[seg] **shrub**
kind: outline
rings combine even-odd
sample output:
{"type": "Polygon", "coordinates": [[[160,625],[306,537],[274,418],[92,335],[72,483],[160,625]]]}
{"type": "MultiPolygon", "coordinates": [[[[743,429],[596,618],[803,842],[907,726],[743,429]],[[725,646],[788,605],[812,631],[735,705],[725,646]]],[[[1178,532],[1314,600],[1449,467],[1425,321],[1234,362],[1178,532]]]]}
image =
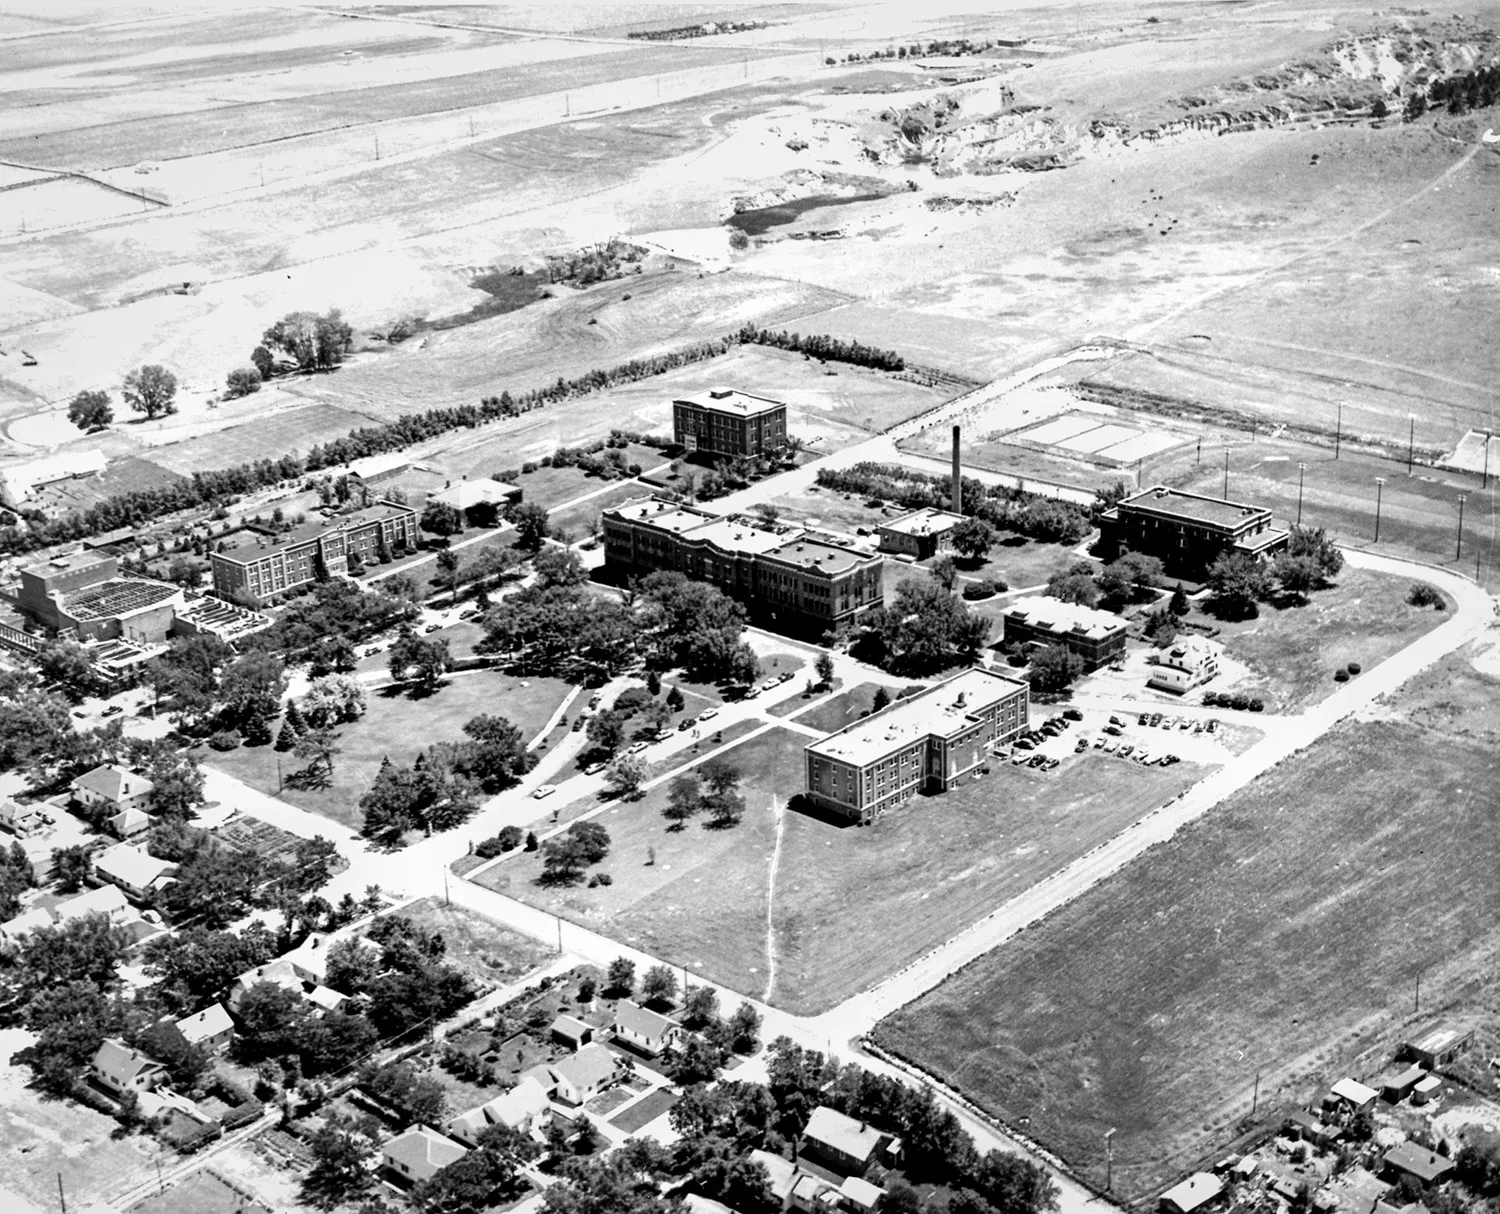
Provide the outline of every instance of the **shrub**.
{"type": "Polygon", "coordinates": [[[1357,675],[1361,673],[1362,667],[1360,663],[1356,662],[1349,662],[1346,668],[1348,674],[1352,676],[1357,675]]]}
{"type": "Polygon", "coordinates": [[[606,873],[597,873],[594,878],[595,882],[600,886],[608,886],[612,885],[612,878],[610,874],[606,873]]]}
{"type": "Polygon", "coordinates": [[[208,745],[214,750],[224,752],[238,748],[241,744],[242,739],[240,733],[236,730],[219,730],[208,737],[208,745]]]}
{"type": "Polygon", "coordinates": [[[1257,697],[1249,700],[1248,705],[1249,711],[1256,713],[1264,711],[1264,701],[1257,697]]]}
{"type": "Polygon", "coordinates": [[[496,837],[503,852],[513,850],[521,846],[523,841],[523,833],[520,827],[511,824],[502,829],[496,837]]]}
{"type": "Polygon", "coordinates": [[[986,599],[1002,591],[1007,588],[1004,583],[993,579],[981,579],[965,585],[962,594],[966,600],[975,600],[986,599]]]}
{"type": "Polygon", "coordinates": [[[474,854],[480,859],[490,859],[502,854],[503,849],[498,835],[481,840],[474,848],[474,854]]]}
{"type": "Polygon", "coordinates": [[[1435,587],[1427,583],[1416,582],[1411,585],[1407,599],[1408,604],[1418,607],[1432,607],[1437,610],[1444,610],[1446,606],[1446,600],[1440,591],[1435,587]]]}
{"type": "Polygon", "coordinates": [[[1334,673],[1334,679],[1336,682],[1343,683],[1348,681],[1349,675],[1347,671],[1343,669],[1340,669],[1334,673]]]}

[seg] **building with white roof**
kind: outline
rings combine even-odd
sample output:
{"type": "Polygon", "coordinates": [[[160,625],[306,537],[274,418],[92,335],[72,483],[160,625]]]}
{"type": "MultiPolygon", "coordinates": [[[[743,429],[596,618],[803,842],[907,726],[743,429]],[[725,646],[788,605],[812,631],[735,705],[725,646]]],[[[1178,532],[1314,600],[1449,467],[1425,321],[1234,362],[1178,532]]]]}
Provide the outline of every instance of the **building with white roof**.
{"type": "Polygon", "coordinates": [[[523,492],[520,487],[488,477],[452,481],[440,491],[430,494],[428,500],[452,507],[462,513],[481,507],[490,507],[497,511],[509,504],[518,503],[522,500],[523,492]]]}
{"type": "Polygon", "coordinates": [[[176,1021],[176,1027],[190,1045],[199,1045],[208,1050],[217,1052],[227,1046],[233,1038],[233,1022],[227,1010],[218,1002],[176,1021]]]}
{"type": "Polygon", "coordinates": [[[1182,694],[1216,677],[1219,672],[1219,647],[1202,637],[1186,636],[1177,639],[1158,654],[1147,686],[1182,694]]]}
{"type": "Polygon", "coordinates": [[[734,389],[721,387],[673,400],[674,441],[690,451],[731,458],[760,456],[780,452],[787,444],[786,405],[782,402],[734,389]]]}
{"type": "Polygon", "coordinates": [[[65,922],[92,914],[102,914],[115,923],[122,923],[136,916],[121,889],[113,884],[106,884],[58,903],[53,910],[58,922],[65,922]]]}
{"type": "Polygon", "coordinates": [[[161,887],[176,869],[176,865],[150,855],[145,851],[130,844],[119,843],[94,859],[93,873],[98,881],[116,886],[129,898],[142,901],[161,887]]]}
{"type": "Polygon", "coordinates": [[[883,1151],[890,1158],[899,1154],[899,1140],[874,1128],[870,1125],[825,1106],[820,1106],[812,1112],[802,1137],[800,1152],[810,1154],[846,1175],[861,1176],[883,1151]]]}
{"type": "Polygon", "coordinates": [[[0,503],[15,510],[27,505],[37,497],[39,491],[47,486],[64,480],[86,478],[104,472],[107,462],[103,453],[97,450],[62,453],[0,469],[0,503]]]}
{"type": "Polygon", "coordinates": [[[951,547],[951,532],[964,521],[964,516],[948,511],[930,507],[914,511],[878,526],[880,551],[910,556],[918,560],[924,560],[951,547]]]}
{"type": "Polygon", "coordinates": [[[1120,616],[1049,596],[1043,595],[1020,599],[1004,610],[1003,641],[1043,645],[1062,644],[1083,659],[1085,669],[1091,671],[1109,663],[1124,652],[1128,630],[1127,622],[1120,616]]]}
{"type": "Polygon", "coordinates": [[[993,747],[1008,742],[1028,727],[1029,687],[1025,682],[978,667],[959,673],[932,688],[852,724],[805,748],[806,794],[816,805],[856,821],[869,823],[886,810],[904,803],[921,791],[945,791],[982,764],[993,747]]]}

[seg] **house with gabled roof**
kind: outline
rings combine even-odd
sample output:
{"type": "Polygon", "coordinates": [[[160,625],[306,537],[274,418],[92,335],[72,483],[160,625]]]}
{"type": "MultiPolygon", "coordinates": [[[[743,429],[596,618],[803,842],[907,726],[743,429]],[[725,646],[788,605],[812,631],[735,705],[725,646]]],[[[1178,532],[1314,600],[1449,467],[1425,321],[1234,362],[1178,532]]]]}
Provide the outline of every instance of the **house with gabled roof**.
{"type": "Polygon", "coordinates": [[[89,1077],[115,1096],[151,1090],[167,1078],[167,1070],[163,1064],[128,1046],[120,1039],[106,1038],[101,1044],[90,1064],[89,1077]]]}
{"type": "Polygon", "coordinates": [[[409,1184],[415,1184],[430,1178],[443,1168],[468,1154],[468,1148],[424,1125],[420,1124],[388,1141],[382,1148],[382,1166],[395,1177],[409,1184]]]}
{"type": "Polygon", "coordinates": [[[580,1106],[606,1088],[614,1078],[618,1066],[616,1056],[601,1044],[590,1044],[568,1057],[546,1067],[555,1085],[556,1096],[560,1101],[580,1106]]]}
{"type": "Polygon", "coordinates": [[[150,855],[141,848],[125,843],[120,843],[96,857],[93,863],[93,875],[98,882],[116,885],[128,898],[143,902],[160,889],[177,869],[175,864],[150,855]]]}
{"type": "Polygon", "coordinates": [[[628,1000],[620,1000],[612,1030],[614,1039],[648,1056],[657,1057],[680,1040],[682,1031],[679,1025],[669,1018],[628,1000]]]}
{"type": "Polygon", "coordinates": [[[0,798],[0,829],[23,838],[38,834],[45,828],[46,822],[42,811],[34,805],[23,805],[10,797],[0,798]]]}
{"type": "Polygon", "coordinates": [[[802,1152],[809,1154],[846,1175],[862,1175],[882,1153],[893,1160],[899,1155],[900,1141],[870,1125],[825,1106],[820,1106],[813,1111],[804,1131],[801,1147],[802,1152]]]}
{"type": "Polygon", "coordinates": [[[575,1051],[594,1040],[594,1028],[581,1019],[565,1014],[559,1014],[550,1026],[550,1036],[553,1041],[575,1051]]]}
{"type": "Polygon", "coordinates": [[[216,1052],[229,1045],[234,1033],[233,1022],[227,1010],[218,1002],[208,1007],[176,1021],[176,1027],[190,1045],[199,1045],[210,1051],[216,1052]]]}
{"type": "Polygon", "coordinates": [[[0,942],[11,945],[19,944],[24,937],[33,931],[53,926],[54,918],[45,908],[36,907],[0,924],[0,942]]]}
{"type": "Polygon", "coordinates": [[[116,884],[105,884],[58,903],[54,908],[53,912],[60,923],[92,914],[102,914],[116,924],[122,924],[136,916],[124,893],[116,884]]]}
{"type": "Polygon", "coordinates": [[[108,818],[106,824],[111,832],[120,840],[130,842],[144,838],[156,821],[153,816],[142,809],[134,807],[128,807],[108,818]]]}
{"type": "Polygon", "coordinates": [[[453,1117],[444,1127],[445,1131],[456,1140],[470,1147],[478,1146],[478,1137],[485,1130],[498,1125],[526,1134],[543,1125],[550,1114],[550,1101],[542,1083],[532,1076],[526,1076],[513,1088],[485,1104],[453,1117]]]}

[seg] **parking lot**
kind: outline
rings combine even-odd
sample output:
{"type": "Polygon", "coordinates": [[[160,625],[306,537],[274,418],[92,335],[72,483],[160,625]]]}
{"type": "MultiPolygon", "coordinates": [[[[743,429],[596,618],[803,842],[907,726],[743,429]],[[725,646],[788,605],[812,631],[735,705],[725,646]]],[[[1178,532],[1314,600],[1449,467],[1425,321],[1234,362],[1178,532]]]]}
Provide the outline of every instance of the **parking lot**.
{"type": "Polygon", "coordinates": [[[1018,738],[1013,745],[998,747],[997,756],[1044,773],[1056,770],[1066,758],[1091,751],[1146,766],[1170,766],[1183,760],[1204,764],[1221,764],[1235,753],[1229,742],[1239,725],[1200,710],[1193,713],[1171,713],[1151,704],[1138,711],[1121,706],[1113,711],[1070,705],[1047,717],[1039,717],[1033,705],[1033,728],[1018,738]]]}

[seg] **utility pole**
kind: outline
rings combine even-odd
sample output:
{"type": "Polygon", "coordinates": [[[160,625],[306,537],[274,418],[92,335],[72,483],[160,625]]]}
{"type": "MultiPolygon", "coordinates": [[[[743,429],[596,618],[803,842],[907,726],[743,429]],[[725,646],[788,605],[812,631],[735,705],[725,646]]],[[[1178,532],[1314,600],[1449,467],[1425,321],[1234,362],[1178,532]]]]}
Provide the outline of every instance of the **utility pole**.
{"type": "Polygon", "coordinates": [[[1409,436],[1408,459],[1408,475],[1411,476],[1413,472],[1414,456],[1414,436],[1415,414],[1410,412],[1409,417],[1409,436]]]}
{"type": "Polygon", "coordinates": [[[1342,416],[1343,401],[1338,401],[1338,414],[1336,426],[1335,453],[1335,460],[1338,460],[1341,442],[1342,416]]]}
{"type": "Polygon", "coordinates": [[[1252,1116],[1254,1116],[1258,1108],[1258,1092],[1261,1075],[1260,1069],[1257,1069],[1255,1077],[1253,1098],[1252,1105],[1252,1116]]]}
{"type": "Polygon", "coordinates": [[[444,865],[443,870],[444,898],[444,903],[446,907],[451,905],[449,894],[448,875],[448,869],[444,865]]]}
{"type": "Polygon", "coordinates": [[[1485,437],[1484,460],[1484,468],[1482,482],[1482,488],[1488,488],[1488,473],[1491,441],[1493,436],[1491,432],[1486,432],[1485,437]]]}
{"type": "Polygon", "coordinates": [[[1200,436],[1197,441],[1197,450],[1196,465],[1201,465],[1202,437],[1200,436]]]}
{"type": "Polygon", "coordinates": [[[1302,519],[1303,497],[1303,492],[1305,473],[1307,466],[1305,462],[1298,462],[1299,476],[1299,489],[1297,515],[1297,525],[1300,526],[1302,519]]]}
{"type": "Polygon", "coordinates": [[[1386,478],[1382,477],[1376,477],[1375,479],[1377,486],[1377,507],[1375,521],[1375,527],[1374,542],[1378,543],[1379,539],[1381,512],[1381,505],[1383,490],[1383,486],[1386,482],[1386,478]]]}
{"type": "Polygon", "coordinates": [[[374,136],[375,158],[376,162],[380,160],[380,151],[379,147],[378,132],[374,136]]]}
{"type": "Polygon", "coordinates": [[[1226,446],[1224,453],[1223,486],[1222,495],[1222,499],[1227,502],[1227,492],[1229,468],[1229,450],[1226,446]]]}
{"type": "Polygon", "coordinates": [[[1458,517],[1457,540],[1455,560],[1461,559],[1462,551],[1462,534],[1464,507],[1466,496],[1461,493],[1458,497],[1459,512],[1458,517]]]}
{"type": "Polygon", "coordinates": [[[62,1214],[67,1214],[67,1208],[63,1185],[62,1173],[58,1172],[57,1177],[58,1191],[62,1214]]]}
{"type": "Polygon", "coordinates": [[[1414,1008],[1414,1012],[1420,1012],[1420,989],[1422,973],[1419,969],[1416,978],[1416,984],[1414,1008]]]}
{"type": "Polygon", "coordinates": [[[1113,1156],[1112,1141],[1116,1131],[1116,1127],[1111,1127],[1104,1135],[1106,1150],[1106,1191],[1112,1191],[1112,1166],[1113,1156]]]}

